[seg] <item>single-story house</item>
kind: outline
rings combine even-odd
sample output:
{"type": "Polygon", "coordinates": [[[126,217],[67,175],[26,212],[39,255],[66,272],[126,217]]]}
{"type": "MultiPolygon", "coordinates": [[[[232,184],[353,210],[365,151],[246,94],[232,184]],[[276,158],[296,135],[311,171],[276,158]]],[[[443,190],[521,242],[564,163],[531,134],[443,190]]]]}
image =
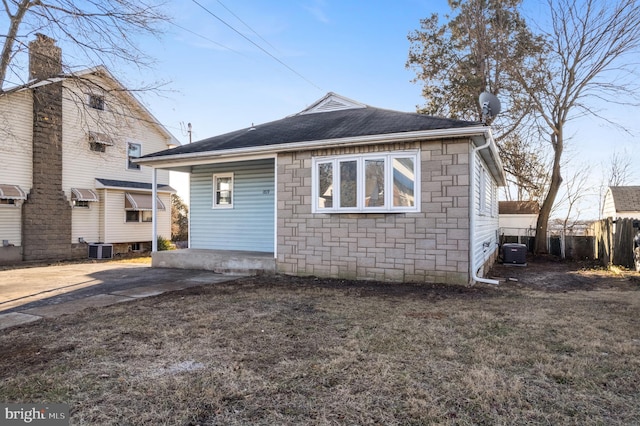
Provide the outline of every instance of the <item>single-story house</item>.
{"type": "Polygon", "coordinates": [[[640,186],[610,186],[607,191],[604,199],[602,217],[605,218],[627,218],[640,219],[640,186]]]}
{"type": "Polygon", "coordinates": [[[190,252],[154,253],[154,265],[214,268],[206,258],[206,251],[246,251],[268,253],[273,259],[277,273],[392,281],[422,281],[467,284],[475,281],[498,282],[482,278],[495,260],[498,250],[498,211],[497,188],[505,184],[505,177],[490,127],[480,123],[374,108],[331,92],[302,111],[279,120],[243,129],[141,157],[137,163],[147,166],[190,173],[190,252]],[[171,256],[181,260],[173,263],[167,259],[171,256]]]}

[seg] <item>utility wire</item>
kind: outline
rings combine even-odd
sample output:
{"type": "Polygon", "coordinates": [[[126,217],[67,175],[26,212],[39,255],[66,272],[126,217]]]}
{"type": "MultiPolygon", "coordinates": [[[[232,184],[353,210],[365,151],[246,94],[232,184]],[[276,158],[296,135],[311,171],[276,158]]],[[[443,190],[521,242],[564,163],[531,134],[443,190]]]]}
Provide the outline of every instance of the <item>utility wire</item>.
{"type": "Polygon", "coordinates": [[[171,22],[169,23],[182,30],[192,34],[212,43],[220,47],[246,57],[246,55],[242,54],[242,53],[222,44],[213,40],[212,39],[195,32],[175,23],[176,22],[171,22]]]}
{"type": "Polygon", "coordinates": [[[231,14],[246,27],[250,30],[258,37],[276,51],[278,51],[278,49],[270,43],[258,33],[242,19],[232,11],[224,4],[219,0],[216,0],[219,4],[231,14]]]}
{"type": "Polygon", "coordinates": [[[322,91],[324,90],[317,85],[295,70],[278,58],[259,45],[232,26],[212,12],[196,0],[191,1],[197,5],[209,14],[239,35],[259,49],[273,59],[317,89],[322,91]]]}

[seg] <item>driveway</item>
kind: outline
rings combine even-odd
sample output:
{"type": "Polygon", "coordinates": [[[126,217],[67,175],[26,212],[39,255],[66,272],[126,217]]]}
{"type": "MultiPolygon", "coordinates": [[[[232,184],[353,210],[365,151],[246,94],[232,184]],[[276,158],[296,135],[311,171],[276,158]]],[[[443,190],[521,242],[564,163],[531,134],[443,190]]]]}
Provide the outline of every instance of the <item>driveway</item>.
{"type": "Polygon", "coordinates": [[[43,317],[54,317],[79,311],[85,309],[120,303],[194,286],[232,280],[239,277],[219,274],[210,271],[156,268],[152,268],[147,264],[104,262],[106,263],[84,263],[16,269],[0,271],[0,329],[37,320],[43,317]]]}

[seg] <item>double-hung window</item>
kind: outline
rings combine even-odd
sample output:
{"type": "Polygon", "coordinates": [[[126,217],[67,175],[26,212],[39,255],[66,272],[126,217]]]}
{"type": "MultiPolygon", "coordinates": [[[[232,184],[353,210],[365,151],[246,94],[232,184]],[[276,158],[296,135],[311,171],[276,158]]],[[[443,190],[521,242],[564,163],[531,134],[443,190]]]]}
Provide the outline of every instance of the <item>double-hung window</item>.
{"type": "Polygon", "coordinates": [[[234,190],[233,173],[225,173],[223,174],[215,174],[213,177],[213,186],[214,190],[213,197],[213,208],[233,208],[233,194],[234,190]]]}
{"type": "Polygon", "coordinates": [[[370,154],[323,157],[313,158],[312,182],[313,211],[319,213],[378,212],[418,212],[420,207],[419,197],[420,191],[419,155],[418,151],[402,151],[370,154]]]}
{"type": "Polygon", "coordinates": [[[140,157],[141,157],[142,152],[141,148],[141,144],[137,143],[132,143],[130,141],[127,145],[127,168],[130,170],[140,170],[140,165],[132,161],[140,157]]]}

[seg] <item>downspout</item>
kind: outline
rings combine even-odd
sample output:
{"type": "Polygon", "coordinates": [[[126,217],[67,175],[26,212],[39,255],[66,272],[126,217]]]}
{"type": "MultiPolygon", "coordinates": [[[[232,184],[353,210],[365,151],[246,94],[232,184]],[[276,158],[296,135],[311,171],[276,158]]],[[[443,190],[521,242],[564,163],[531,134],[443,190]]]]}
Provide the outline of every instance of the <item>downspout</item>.
{"type": "Polygon", "coordinates": [[[499,285],[499,281],[480,277],[477,276],[477,267],[475,264],[475,258],[474,254],[476,213],[475,204],[476,180],[475,176],[476,166],[476,156],[477,152],[490,146],[491,140],[484,134],[486,143],[472,149],[470,163],[470,200],[469,204],[470,212],[469,210],[470,220],[470,231],[469,235],[470,241],[470,247],[469,251],[470,255],[471,277],[473,281],[478,282],[495,285],[499,285]]]}
{"type": "Polygon", "coordinates": [[[154,166],[152,169],[152,253],[157,252],[158,248],[157,233],[157,175],[157,170],[154,166]]]}

